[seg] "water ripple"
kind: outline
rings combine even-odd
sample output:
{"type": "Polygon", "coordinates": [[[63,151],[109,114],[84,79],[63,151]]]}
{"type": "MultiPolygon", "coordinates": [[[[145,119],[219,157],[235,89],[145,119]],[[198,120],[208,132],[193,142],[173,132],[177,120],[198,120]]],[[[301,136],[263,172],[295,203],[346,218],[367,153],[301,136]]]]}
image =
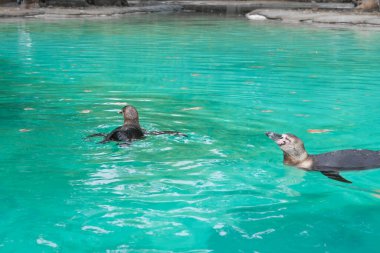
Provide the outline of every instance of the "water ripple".
{"type": "Polygon", "coordinates": [[[357,188],[338,187],[317,173],[307,173],[282,166],[282,152],[263,134],[267,131],[291,132],[300,136],[311,154],[342,148],[379,148],[375,137],[380,135],[378,112],[380,108],[378,82],[380,35],[377,31],[363,32],[349,29],[335,30],[267,23],[251,23],[243,18],[212,16],[177,15],[169,16],[140,15],[118,19],[96,20],[13,20],[0,23],[1,44],[0,49],[0,106],[2,158],[0,169],[2,177],[0,192],[2,220],[0,249],[5,252],[73,251],[113,252],[273,252],[284,240],[297,242],[298,251],[372,252],[376,245],[380,220],[373,205],[377,186],[378,171],[350,173],[357,188]],[[188,137],[164,135],[147,137],[128,146],[120,146],[115,143],[97,144],[100,139],[84,139],[87,135],[98,132],[107,133],[122,124],[122,117],[117,113],[125,104],[132,104],[139,110],[140,124],[149,131],[173,130],[185,133],[188,137]],[[316,129],[330,129],[318,135],[310,134],[316,129]]]}

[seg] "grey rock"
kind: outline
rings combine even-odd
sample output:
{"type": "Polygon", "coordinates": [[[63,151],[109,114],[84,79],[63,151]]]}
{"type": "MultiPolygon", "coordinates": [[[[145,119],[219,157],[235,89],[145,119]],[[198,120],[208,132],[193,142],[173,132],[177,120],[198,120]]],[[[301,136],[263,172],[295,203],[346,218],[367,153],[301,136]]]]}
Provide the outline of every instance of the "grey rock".
{"type": "Polygon", "coordinates": [[[353,12],[331,11],[323,11],[301,10],[296,11],[294,10],[284,10],[264,9],[255,10],[249,13],[251,14],[262,15],[271,20],[279,20],[285,23],[304,23],[327,24],[352,25],[361,25],[380,26],[380,17],[379,13],[369,13],[353,12]]]}

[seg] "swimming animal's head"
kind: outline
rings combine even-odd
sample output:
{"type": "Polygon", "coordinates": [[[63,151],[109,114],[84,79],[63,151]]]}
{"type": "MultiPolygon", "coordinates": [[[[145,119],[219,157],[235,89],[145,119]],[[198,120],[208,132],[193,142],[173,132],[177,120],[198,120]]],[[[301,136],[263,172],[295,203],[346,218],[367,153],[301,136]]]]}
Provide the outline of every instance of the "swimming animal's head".
{"type": "Polygon", "coordinates": [[[305,160],[308,156],[306,151],[304,145],[303,141],[301,139],[294,135],[289,133],[283,134],[279,134],[272,132],[266,132],[266,135],[271,139],[276,142],[276,143],[284,153],[285,158],[290,159],[294,162],[299,162],[305,160]]]}
{"type": "Polygon", "coordinates": [[[123,114],[125,124],[126,123],[138,123],[139,119],[138,113],[135,107],[134,107],[130,105],[126,105],[128,106],[124,106],[119,113],[122,114],[123,114]]]}

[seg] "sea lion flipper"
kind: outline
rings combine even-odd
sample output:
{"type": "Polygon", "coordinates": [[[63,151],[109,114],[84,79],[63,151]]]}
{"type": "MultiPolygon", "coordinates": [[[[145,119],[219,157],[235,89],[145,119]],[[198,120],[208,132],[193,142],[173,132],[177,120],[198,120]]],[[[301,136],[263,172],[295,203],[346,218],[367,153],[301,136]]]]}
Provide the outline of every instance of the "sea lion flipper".
{"type": "Polygon", "coordinates": [[[330,178],[331,179],[346,183],[352,183],[352,182],[344,178],[340,175],[338,171],[321,171],[322,174],[330,178]]]}
{"type": "Polygon", "coordinates": [[[131,146],[131,141],[128,141],[120,143],[119,142],[118,147],[121,147],[122,148],[131,146]]]}
{"type": "Polygon", "coordinates": [[[165,134],[179,136],[189,137],[185,134],[177,131],[173,131],[167,130],[169,131],[156,131],[146,132],[146,134],[153,135],[161,135],[165,134]]]}
{"type": "Polygon", "coordinates": [[[89,135],[85,138],[100,137],[98,136],[104,137],[108,134],[100,133],[96,133],[94,134],[89,135]]]}
{"type": "Polygon", "coordinates": [[[101,141],[96,143],[98,144],[102,144],[112,141],[110,140],[106,138],[105,138],[101,141]]]}

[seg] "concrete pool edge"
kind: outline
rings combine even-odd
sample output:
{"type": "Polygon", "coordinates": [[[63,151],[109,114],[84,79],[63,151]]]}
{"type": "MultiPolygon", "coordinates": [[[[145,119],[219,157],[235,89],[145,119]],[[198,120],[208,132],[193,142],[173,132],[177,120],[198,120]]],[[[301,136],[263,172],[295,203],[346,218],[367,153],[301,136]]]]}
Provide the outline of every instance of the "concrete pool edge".
{"type": "Polygon", "coordinates": [[[238,1],[234,2],[226,1],[158,1],[154,5],[125,7],[101,7],[67,8],[54,7],[42,8],[33,8],[27,9],[15,7],[0,7],[0,19],[19,18],[72,18],[93,17],[97,18],[108,17],[115,17],[132,14],[147,13],[166,13],[183,12],[210,13],[226,15],[243,15],[249,13],[262,16],[269,20],[275,20],[282,23],[303,24],[331,25],[348,26],[363,26],[380,28],[380,12],[364,12],[356,10],[352,4],[324,4],[295,2],[261,1],[238,1]]]}
{"type": "Polygon", "coordinates": [[[119,16],[131,14],[146,13],[164,13],[179,12],[184,8],[180,5],[170,4],[158,4],[156,5],[145,6],[125,7],[97,7],[75,8],[52,7],[44,8],[34,8],[26,9],[15,7],[0,7],[0,19],[23,18],[69,18],[92,17],[106,17],[119,16]]]}
{"type": "Polygon", "coordinates": [[[270,9],[261,9],[259,10],[255,10],[249,13],[254,14],[262,16],[269,20],[277,20],[286,23],[318,24],[332,25],[361,26],[377,27],[380,28],[380,13],[369,13],[340,11],[314,10],[292,10],[270,9]]]}

